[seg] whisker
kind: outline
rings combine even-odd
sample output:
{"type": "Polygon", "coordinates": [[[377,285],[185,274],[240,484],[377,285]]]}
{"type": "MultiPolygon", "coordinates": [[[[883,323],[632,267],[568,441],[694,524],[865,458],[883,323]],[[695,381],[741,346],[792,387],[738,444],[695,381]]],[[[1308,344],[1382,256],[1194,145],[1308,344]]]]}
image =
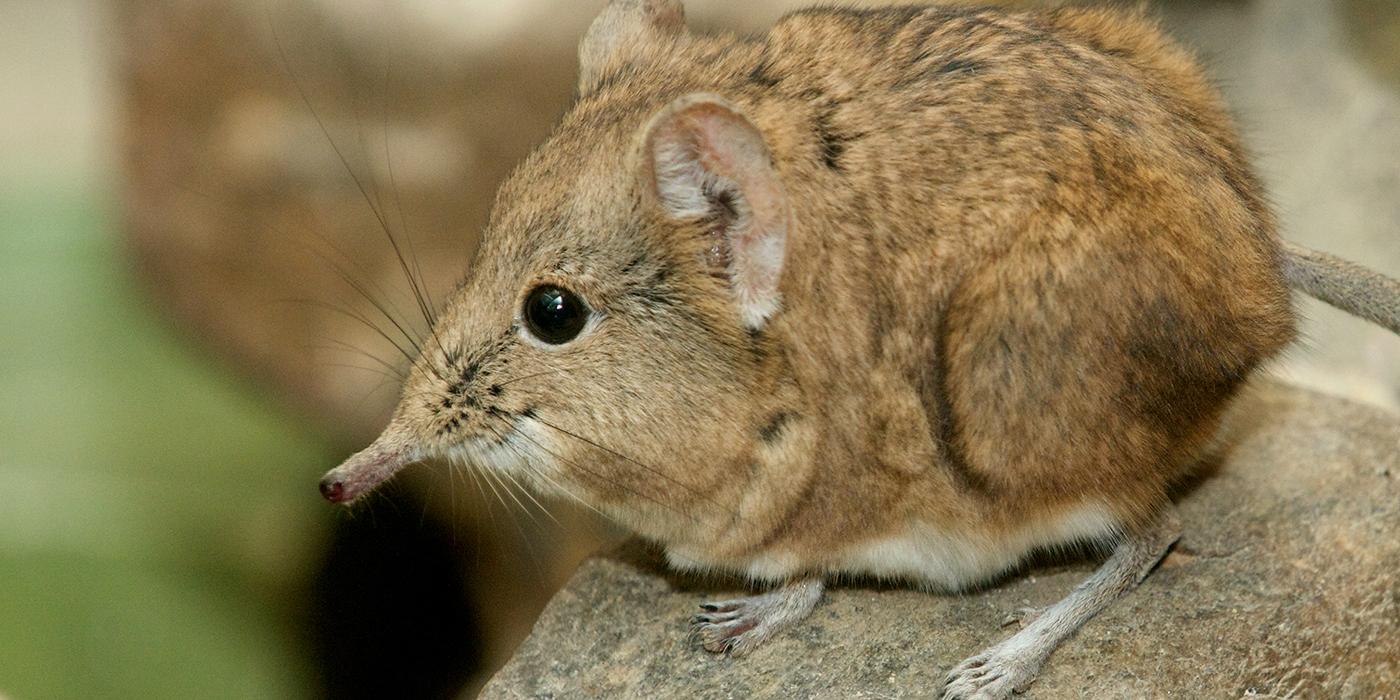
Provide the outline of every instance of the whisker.
{"type": "MultiPolygon", "coordinates": [[[[398,329],[416,353],[421,351],[418,337],[407,330],[398,319],[404,314],[393,301],[391,296],[383,288],[373,281],[372,276],[352,258],[344,253],[319,231],[305,227],[297,227],[300,232],[309,234],[349,263],[370,279],[369,284],[375,289],[369,290],[343,267],[324,253],[304,243],[297,245],[301,250],[311,254],[330,267],[343,282],[367,301],[398,329]],[[385,301],[378,299],[371,291],[377,292],[385,301]]],[[[210,195],[191,186],[187,183],[175,181],[169,184],[183,191],[208,200],[214,200],[210,195]]],[[[290,235],[283,227],[259,222],[280,235],[280,239],[285,241],[298,240],[297,236],[290,235]]]]}
{"type": "MultiPolygon", "coordinates": [[[[518,434],[552,457],[578,470],[603,483],[610,483],[603,475],[580,464],[564,458],[548,448],[523,431],[519,431],[518,434]]],[[[699,520],[692,514],[684,513],[673,506],[662,501],[639,490],[628,488],[629,492],[654,504],[697,522],[699,520]]]]}
{"type": "Polygon", "coordinates": [[[304,298],[300,299],[290,299],[280,300],[284,303],[297,303],[320,307],[328,311],[342,315],[359,322],[374,332],[393,347],[411,363],[417,359],[416,353],[404,348],[381,328],[370,321],[362,315],[334,304],[320,300],[304,298]]]}
{"type": "MultiPolygon", "coordinates": [[[[510,516],[509,504],[502,498],[493,483],[497,480],[490,469],[479,469],[478,471],[506,510],[507,519],[515,530],[521,542],[525,547],[538,576],[544,578],[543,571],[540,565],[538,557],[530,543],[530,539],[525,533],[518,520],[510,516]]],[[[504,483],[500,488],[505,489],[504,483]]]]}
{"type": "Polygon", "coordinates": [[[574,491],[568,488],[548,475],[545,470],[533,464],[533,456],[515,444],[508,445],[523,461],[534,476],[546,482],[570,499],[595,513],[605,519],[609,519],[608,515],[577,495],[574,491]]]}
{"type": "MultiPolygon", "coordinates": [[[[383,313],[408,341],[413,349],[413,353],[404,348],[381,328],[359,314],[340,306],[319,300],[302,298],[282,300],[288,303],[299,303],[320,307],[356,320],[368,327],[387,342],[394,346],[412,365],[421,357],[431,373],[445,383],[451,383],[432,359],[424,354],[413,337],[376,301],[364,291],[357,289],[366,299],[383,313]]],[[[347,283],[354,286],[353,282],[346,278],[347,283]]]]}
{"type": "Polygon", "coordinates": [[[346,352],[361,356],[372,361],[401,381],[406,380],[407,375],[404,369],[381,358],[374,354],[346,342],[333,338],[323,337],[322,340],[330,344],[315,344],[304,346],[303,350],[317,350],[329,352],[346,352]]]}
{"type": "Polygon", "coordinates": [[[465,468],[458,471],[470,477],[476,489],[485,508],[488,520],[489,527],[494,532],[499,530],[494,520],[494,515],[490,506],[490,499],[488,498],[475,469],[465,468]]]}
{"type": "MultiPolygon", "coordinates": [[[[371,208],[378,212],[385,211],[374,161],[370,158],[369,149],[366,144],[366,139],[360,107],[360,101],[357,94],[351,94],[349,102],[350,112],[353,117],[355,128],[355,138],[360,158],[364,163],[367,171],[366,175],[373,198],[371,208]]],[[[384,223],[387,230],[387,218],[384,223]]]]}
{"type": "Polygon", "coordinates": [[[381,118],[384,152],[400,220],[400,232],[409,250],[409,256],[413,261],[413,270],[417,272],[417,277],[408,267],[387,219],[383,215],[388,212],[378,186],[378,180],[373,175],[375,168],[369,156],[358,100],[352,99],[351,103],[361,153],[370,169],[370,180],[373,188],[376,207],[384,230],[394,248],[404,275],[419,302],[420,311],[430,328],[435,325],[436,319],[416,255],[413,250],[412,238],[408,233],[402,205],[393,171],[388,125],[389,121],[389,79],[390,71],[389,60],[385,58],[381,93],[383,97],[381,108],[381,118]]]}
{"type": "MultiPolygon", "coordinates": [[[[563,526],[547,508],[532,494],[530,490],[524,486],[512,475],[507,471],[502,471],[502,474],[514,484],[545,516],[550,518],[554,523],[562,528],[563,526]]],[[[514,446],[510,446],[506,437],[493,427],[487,426],[490,431],[494,434],[503,446],[508,446],[514,449],[514,446]]],[[[520,452],[516,452],[518,457],[520,452]]]]}
{"type": "MultiPolygon", "coordinates": [[[[410,332],[404,325],[407,321],[400,322],[399,317],[404,314],[388,293],[376,283],[371,282],[377,292],[385,298],[384,303],[368,290],[333,259],[308,245],[301,245],[303,249],[320,259],[331,268],[344,283],[364,298],[391,322],[418,353],[422,353],[421,337],[410,332]]],[[[323,241],[328,245],[329,241],[323,241]]]]}
{"type": "Polygon", "coordinates": [[[364,410],[365,405],[371,397],[380,391],[386,384],[392,383],[398,383],[398,379],[390,377],[385,377],[363,395],[355,404],[353,411],[356,415],[364,410]]]}
{"type": "Polygon", "coordinates": [[[449,516],[452,523],[451,534],[452,544],[456,547],[458,532],[457,504],[456,489],[458,476],[451,461],[447,461],[449,493],[449,516]]]}
{"type": "Polygon", "coordinates": [[[495,523],[494,518],[489,506],[489,502],[477,476],[473,473],[474,469],[469,468],[451,459],[450,461],[466,485],[469,477],[478,495],[479,503],[485,506],[488,523],[488,529],[472,528],[478,548],[476,555],[476,563],[480,567],[482,554],[488,548],[500,551],[501,544],[498,535],[499,531],[495,523]],[[481,535],[485,532],[486,536],[481,535]]]}
{"type": "Polygon", "coordinates": [[[489,474],[491,478],[495,479],[503,491],[516,505],[521,512],[527,517],[538,527],[539,523],[535,519],[529,508],[521,501],[508,481],[508,473],[502,470],[488,469],[483,469],[483,471],[489,474]]]}
{"type": "Polygon", "coordinates": [[[383,133],[384,155],[392,192],[399,219],[400,229],[408,245],[409,255],[413,262],[413,268],[422,286],[422,290],[426,303],[427,319],[431,327],[435,327],[437,322],[434,303],[413,246],[413,236],[409,233],[404,209],[394,169],[389,129],[388,130],[389,114],[388,104],[389,98],[389,69],[386,62],[384,80],[382,92],[384,96],[383,117],[383,133]]]}
{"type": "MultiPolygon", "coordinates": [[[[382,212],[370,196],[369,191],[344,154],[342,150],[333,138],[291,65],[273,19],[269,7],[267,11],[268,22],[279,57],[302,101],[316,122],[319,129],[373,214],[387,238],[425,321],[432,325],[431,315],[418,282],[411,273],[400,246],[382,212]]],[[[357,129],[357,133],[362,137],[364,129],[357,129]]],[[[358,111],[355,111],[357,123],[359,119],[358,111]]]]}
{"type": "MultiPolygon", "coordinates": [[[[378,368],[350,363],[331,363],[317,363],[325,367],[345,369],[353,369],[377,375],[388,381],[401,381],[401,377],[386,372],[378,368]]],[[[383,385],[382,381],[373,391],[377,391],[379,387],[383,385]]]]}
{"type": "Polygon", "coordinates": [[[483,470],[472,470],[481,477],[482,482],[486,484],[496,500],[504,507],[508,509],[508,505],[500,494],[495,485],[487,473],[483,470]]]}
{"type": "MultiPolygon", "coordinates": [[[[694,496],[717,506],[719,505],[710,497],[691,486],[657,469],[587,438],[564,429],[546,421],[537,416],[532,419],[543,425],[609,454],[646,470],[685,490],[694,496]]],[[[731,515],[737,519],[744,519],[738,512],[725,509],[731,515]]]]}
{"type": "MultiPolygon", "coordinates": [[[[557,526],[562,528],[562,524],[535,498],[528,488],[520,484],[516,477],[506,471],[501,471],[498,475],[502,480],[502,484],[509,493],[519,492],[530,503],[557,526]]],[[[537,527],[544,527],[531,513],[531,509],[515,497],[517,503],[537,527]]]]}

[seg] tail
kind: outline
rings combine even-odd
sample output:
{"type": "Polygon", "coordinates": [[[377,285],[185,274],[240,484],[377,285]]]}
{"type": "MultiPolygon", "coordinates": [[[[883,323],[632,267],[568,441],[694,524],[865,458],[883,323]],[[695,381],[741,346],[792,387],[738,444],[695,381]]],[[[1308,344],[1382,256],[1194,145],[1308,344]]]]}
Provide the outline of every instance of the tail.
{"type": "Polygon", "coordinates": [[[1355,263],[1324,253],[1305,248],[1285,241],[1283,245],[1283,271],[1288,286],[1344,311],[1382,326],[1400,336],[1400,280],[1393,279],[1355,263]]]}

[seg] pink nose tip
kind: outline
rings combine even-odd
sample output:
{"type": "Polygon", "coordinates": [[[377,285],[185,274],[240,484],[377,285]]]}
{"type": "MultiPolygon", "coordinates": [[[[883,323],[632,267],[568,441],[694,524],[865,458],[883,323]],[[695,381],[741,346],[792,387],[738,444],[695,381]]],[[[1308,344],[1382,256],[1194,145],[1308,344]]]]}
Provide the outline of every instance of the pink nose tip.
{"type": "Polygon", "coordinates": [[[344,484],[340,480],[328,477],[322,480],[319,485],[319,489],[324,498],[329,501],[337,503],[343,501],[344,491],[344,484]]]}

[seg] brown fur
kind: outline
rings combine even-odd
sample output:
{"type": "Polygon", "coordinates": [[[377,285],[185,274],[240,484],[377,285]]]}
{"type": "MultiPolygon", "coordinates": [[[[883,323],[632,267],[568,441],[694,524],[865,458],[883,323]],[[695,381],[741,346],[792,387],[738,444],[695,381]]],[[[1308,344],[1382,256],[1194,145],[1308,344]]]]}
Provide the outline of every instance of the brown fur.
{"type": "Polygon", "coordinates": [[[396,445],[403,462],[426,454],[453,454],[466,442],[503,444],[529,455],[528,475],[542,488],[566,490],[703,565],[751,572],[754,560],[775,560],[774,577],[835,570],[834,552],[920,522],[961,537],[1004,539],[1089,503],[1104,504],[1125,528],[1136,527],[1166,503],[1166,489],[1187,468],[1245,377],[1292,339],[1294,324],[1274,223],[1219,99],[1190,57],[1139,16],[1086,8],[1036,12],[909,7],[872,10],[819,9],[793,13],[755,40],[655,31],[586,70],[579,102],[501,190],[475,266],[445,310],[381,446],[396,445]],[[724,278],[705,265],[713,222],[668,219],[648,197],[642,143],[648,121],[673,100],[698,91],[723,96],[763,134],[790,207],[779,311],[755,332],[741,324],[724,278]],[[535,348],[516,333],[523,296],[543,281],[578,292],[602,316],[593,332],[560,348],[535,348]],[[550,424],[529,441],[509,437],[527,415],[550,424]]]}

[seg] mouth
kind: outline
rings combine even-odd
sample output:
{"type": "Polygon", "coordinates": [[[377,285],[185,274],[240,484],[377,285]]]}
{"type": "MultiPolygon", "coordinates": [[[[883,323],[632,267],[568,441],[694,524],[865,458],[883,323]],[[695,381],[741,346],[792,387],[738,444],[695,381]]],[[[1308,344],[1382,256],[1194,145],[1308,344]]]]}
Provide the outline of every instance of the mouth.
{"type": "Polygon", "coordinates": [[[403,468],[416,460],[403,448],[390,448],[377,442],[352,456],[339,466],[325,474],[318,485],[322,496],[332,503],[348,504],[388,480],[403,468]]]}

